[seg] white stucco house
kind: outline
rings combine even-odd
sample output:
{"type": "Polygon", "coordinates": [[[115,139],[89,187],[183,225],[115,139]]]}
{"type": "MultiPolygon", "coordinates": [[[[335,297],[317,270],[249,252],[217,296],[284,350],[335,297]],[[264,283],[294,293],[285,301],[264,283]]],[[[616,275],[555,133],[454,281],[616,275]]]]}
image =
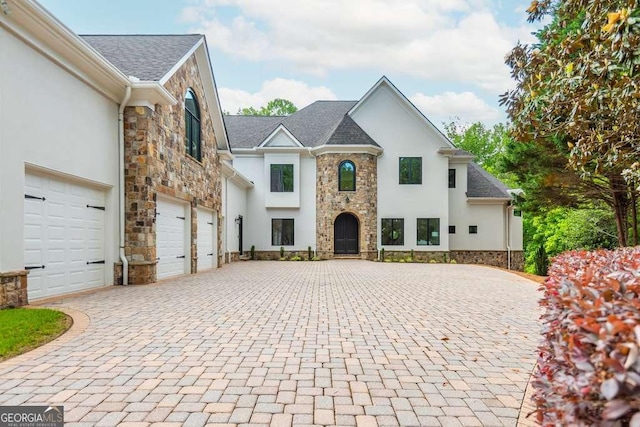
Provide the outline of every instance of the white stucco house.
{"type": "Polygon", "coordinates": [[[254,246],[260,258],[277,257],[282,246],[288,253],[311,249],[323,258],[345,256],[375,259],[379,250],[416,253],[418,258],[434,257],[518,267],[521,257],[521,225],[504,186],[472,162],[471,156],[457,149],[384,77],[359,102],[319,101],[288,117],[223,117],[205,38],[201,35],[77,35],[34,0],[7,0],[0,3],[0,275],[0,308],[58,295],[117,284],[144,284],[170,277],[216,268],[239,258],[254,246]]]}
{"type": "Polygon", "coordinates": [[[246,252],[253,245],[257,258],[278,258],[281,246],[288,253],[306,254],[309,247],[322,258],[347,257],[378,259],[382,248],[387,256],[414,254],[415,259],[480,263],[522,269],[522,223],[520,213],[514,206],[508,188],[473,162],[473,156],[455,147],[386,77],[382,77],[359,101],[318,101],[287,117],[224,116],[233,156],[233,167],[255,185],[243,193],[236,191],[232,205],[239,206],[232,214],[242,222],[227,225],[227,249],[246,252]]]}

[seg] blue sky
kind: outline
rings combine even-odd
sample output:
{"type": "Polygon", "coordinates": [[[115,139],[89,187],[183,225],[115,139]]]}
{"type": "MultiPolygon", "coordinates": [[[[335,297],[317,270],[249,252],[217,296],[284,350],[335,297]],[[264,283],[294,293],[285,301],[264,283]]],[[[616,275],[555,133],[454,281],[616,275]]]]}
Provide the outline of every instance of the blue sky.
{"type": "Polygon", "coordinates": [[[498,106],[498,96],[513,85],[503,58],[519,39],[528,43],[535,28],[526,22],[527,0],[172,0],[40,0],[41,4],[72,30],[80,34],[161,34],[204,33],[207,38],[223,109],[235,113],[240,106],[259,106],[276,97],[291,99],[299,108],[317,99],[358,99],[384,74],[437,125],[456,117],[463,123],[481,121],[489,125],[506,120],[503,109],[498,106]]]}

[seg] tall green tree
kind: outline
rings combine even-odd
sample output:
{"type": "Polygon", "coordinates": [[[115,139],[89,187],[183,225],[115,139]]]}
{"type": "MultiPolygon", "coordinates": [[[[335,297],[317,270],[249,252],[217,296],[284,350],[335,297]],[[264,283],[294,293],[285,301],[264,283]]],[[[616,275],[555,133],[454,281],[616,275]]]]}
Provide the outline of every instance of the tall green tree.
{"type": "Polygon", "coordinates": [[[637,71],[640,60],[640,10],[636,0],[534,0],[528,10],[530,22],[550,17],[550,22],[537,35],[539,42],[532,46],[518,44],[506,58],[518,86],[501,98],[513,123],[512,134],[516,142],[526,146],[520,150],[530,154],[537,149],[542,152],[555,146],[551,158],[562,163],[562,154],[566,152],[566,167],[578,173],[579,177],[587,183],[584,195],[572,193],[570,189],[563,194],[577,199],[606,190],[606,196],[600,196],[614,210],[619,245],[626,246],[630,219],[633,241],[637,244],[637,220],[636,203],[640,173],[640,142],[637,125],[640,121],[640,86],[637,71]]]}
{"type": "Polygon", "coordinates": [[[277,98],[268,102],[266,106],[261,107],[259,110],[252,107],[238,109],[238,115],[276,116],[286,116],[295,113],[299,109],[290,101],[285,99],[277,98]]]}

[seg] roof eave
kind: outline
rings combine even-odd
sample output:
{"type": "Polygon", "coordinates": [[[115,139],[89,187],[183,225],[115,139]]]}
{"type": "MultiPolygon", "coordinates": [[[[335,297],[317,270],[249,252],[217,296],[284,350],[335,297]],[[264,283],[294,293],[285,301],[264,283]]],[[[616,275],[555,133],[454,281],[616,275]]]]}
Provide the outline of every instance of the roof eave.
{"type": "Polygon", "coordinates": [[[223,161],[221,164],[221,169],[222,175],[226,178],[230,180],[235,184],[243,188],[248,189],[254,187],[254,183],[235,169],[233,166],[228,163],[223,161]]]}
{"type": "Polygon", "coordinates": [[[152,81],[136,81],[131,83],[132,91],[130,100],[128,103],[129,106],[146,106],[152,108],[155,104],[166,105],[176,105],[178,101],[167,89],[158,82],[152,81]]]}
{"type": "Polygon", "coordinates": [[[125,94],[125,89],[129,82],[126,76],[118,69],[38,3],[32,0],[7,0],[11,11],[8,15],[0,14],[0,26],[6,29],[24,42],[73,75],[108,98],[119,103],[125,94]]]}
{"type": "Polygon", "coordinates": [[[501,205],[510,202],[512,199],[509,197],[467,197],[467,202],[470,204],[483,204],[485,205],[490,204],[501,205]]]}
{"type": "Polygon", "coordinates": [[[331,153],[339,153],[362,154],[371,154],[377,156],[383,155],[384,150],[380,147],[369,145],[348,145],[324,145],[316,147],[311,149],[311,153],[315,155],[319,155],[331,153]]]}

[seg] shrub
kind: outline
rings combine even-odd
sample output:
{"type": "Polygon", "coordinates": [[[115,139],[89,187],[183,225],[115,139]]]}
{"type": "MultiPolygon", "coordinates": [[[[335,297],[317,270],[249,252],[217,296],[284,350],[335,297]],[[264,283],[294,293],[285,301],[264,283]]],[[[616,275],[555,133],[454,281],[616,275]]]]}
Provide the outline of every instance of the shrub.
{"type": "Polygon", "coordinates": [[[457,260],[455,259],[451,259],[450,262],[450,264],[457,264],[457,260]]]}
{"type": "Polygon", "coordinates": [[[409,258],[407,262],[413,262],[413,261],[415,258],[415,253],[413,249],[411,249],[410,254],[408,258],[409,258]]]}
{"type": "Polygon", "coordinates": [[[404,260],[406,259],[401,258],[397,261],[400,263],[403,263],[408,262],[404,260]]]}
{"type": "Polygon", "coordinates": [[[639,426],[640,420],[640,247],[619,249],[614,251],[570,252],[558,256],[549,270],[549,277],[541,288],[545,293],[539,304],[546,310],[542,316],[544,341],[539,348],[538,366],[534,375],[533,384],[535,388],[533,399],[537,407],[537,419],[544,425],[613,425],[617,422],[623,425],[639,426]]]}
{"type": "Polygon", "coordinates": [[[380,253],[380,259],[383,261],[385,261],[385,249],[383,248],[381,248],[380,253]]]}
{"type": "Polygon", "coordinates": [[[318,256],[313,256],[311,260],[314,261],[319,261],[322,259],[318,256]]]}
{"type": "Polygon", "coordinates": [[[253,244],[250,249],[250,258],[251,260],[255,260],[256,259],[255,256],[255,247],[253,244]]]}
{"type": "Polygon", "coordinates": [[[296,255],[290,258],[290,261],[301,261],[304,259],[300,256],[296,255]]]}
{"type": "Polygon", "coordinates": [[[389,263],[393,262],[393,260],[389,258],[385,259],[384,258],[384,262],[389,263]]]}
{"type": "Polygon", "coordinates": [[[436,263],[438,262],[434,259],[432,259],[428,262],[431,263],[436,263]]]}
{"type": "Polygon", "coordinates": [[[281,246],[280,249],[280,257],[281,259],[284,258],[284,247],[281,246]]]}
{"type": "Polygon", "coordinates": [[[311,246],[308,246],[308,260],[312,260],[313,256],[313,252],[311,246]]]}

